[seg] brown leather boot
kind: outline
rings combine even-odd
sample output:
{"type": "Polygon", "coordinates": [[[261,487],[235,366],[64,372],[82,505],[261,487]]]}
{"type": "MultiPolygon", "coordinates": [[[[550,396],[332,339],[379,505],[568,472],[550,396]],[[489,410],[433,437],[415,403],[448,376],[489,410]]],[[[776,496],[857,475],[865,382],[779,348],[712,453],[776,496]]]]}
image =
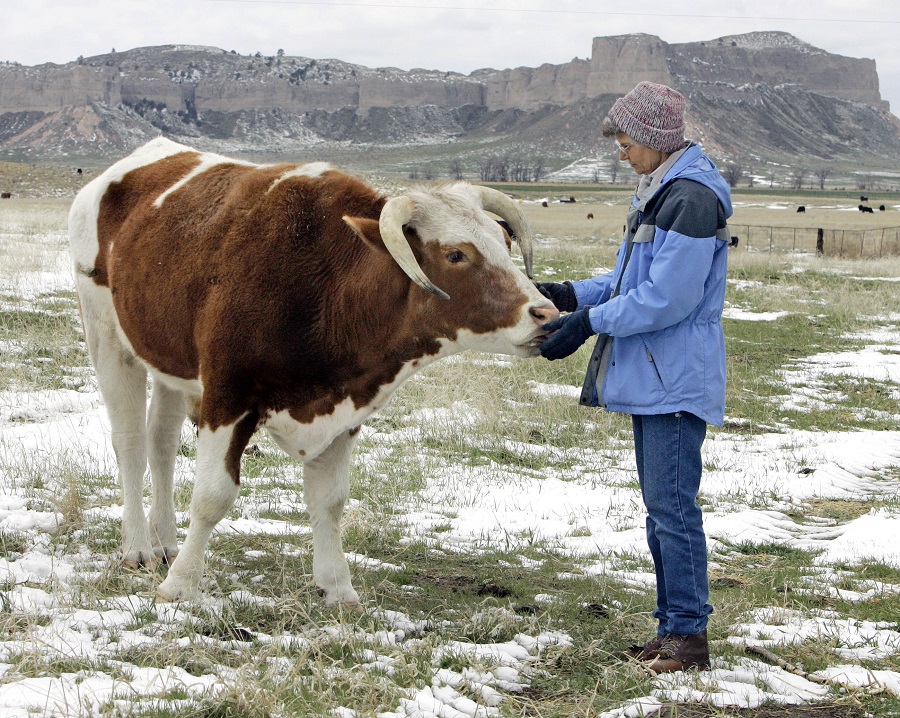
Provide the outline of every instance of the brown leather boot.
{"type": "Polygon", "coordinates": [[[675,672],[695,668],[702,671],[709,669],[710,663],[707,633],[704,629],[702,633],[686,635],[674,634],[667,635],[653,658],[644,662],[644,666],[654,674],[675,672]]]}
{"type": "Polygon", "coordinates": [[[616,657],[622,660],[629,660],[644,661],[649,660],[655,657],[658,649],[662,646],[665,636],[656,635],[654,638],[642,645],[636,644],[631,645],[628,649],[615,653],[616,657]]]}

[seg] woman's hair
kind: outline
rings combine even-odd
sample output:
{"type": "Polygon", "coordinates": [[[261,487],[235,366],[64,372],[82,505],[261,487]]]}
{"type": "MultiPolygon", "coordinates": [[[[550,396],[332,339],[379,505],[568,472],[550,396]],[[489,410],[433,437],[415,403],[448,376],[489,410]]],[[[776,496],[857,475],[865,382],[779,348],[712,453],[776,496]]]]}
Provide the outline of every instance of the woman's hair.
{"type": "Polygon", "coordinates": [[[613,138],[624,131],[614,123],[608,115],[602,122],[600,129],[601,133],[604,138],[613,138]]]}

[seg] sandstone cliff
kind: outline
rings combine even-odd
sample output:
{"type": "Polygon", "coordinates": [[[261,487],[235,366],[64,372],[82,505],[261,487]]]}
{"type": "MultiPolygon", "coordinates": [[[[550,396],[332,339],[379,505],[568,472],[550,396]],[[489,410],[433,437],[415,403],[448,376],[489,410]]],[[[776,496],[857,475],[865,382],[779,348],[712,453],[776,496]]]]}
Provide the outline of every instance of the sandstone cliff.
{"type": "Polygon", "coordinates": [[[725,153],[750,152],[806,153],[825,158],[852,152],[900,157],[897,122],[880,96],[874,61],[832,55],[783,32],[729,36],[706,42],[671,44],[649,34],[594,38],[590,59],[534,68],[482,69],[468,75],[424,69],[369,68],[340,61],[280,56],[245,56],[215,48],[192,46],[162,46],[84,58],[62,65],[0,65],[0,147],[48,151],[121,152],[159,133],[225,149],[306,147],[321,142],[440,143],[482,138],[498,141],[540,143],[559,153],[582,154],[596,142],[596,125],[613,100],[646,78],[675,86],[689,98],[688,123],[707,143],[725,153]],[[859,144],[879,137],[879,147],[859,144]]]}

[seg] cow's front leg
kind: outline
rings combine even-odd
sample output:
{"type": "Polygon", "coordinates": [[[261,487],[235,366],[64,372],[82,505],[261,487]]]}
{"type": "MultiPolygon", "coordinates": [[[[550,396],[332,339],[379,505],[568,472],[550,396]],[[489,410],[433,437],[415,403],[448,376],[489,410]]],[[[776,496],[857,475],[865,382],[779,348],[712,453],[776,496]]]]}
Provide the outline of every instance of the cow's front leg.
{"type": "Polygon", "coordinates": [[[158,588],[157,595],[159,600],[168,601],[189,600],[196,597],[205,566],[205,554],[212,531],[233,505],[239,493],[239,468],[240,456],[250,436],[242,427],[247,417],[233,424],[212,430],[207,426],[201,427],[198,434],[195,482],[190,509],[191,517],[186,539],[166,578],[158,588]]]}
{"type": "Polygon", "coordinates": [[[349,490],[349,473],[351,453],[356,440],[357,429],[339,435],[328,448],[315,458],[304,464],[304,498],[310,518],[313,536],[313,576],[318,587],[325,591],[326,604],[347,603],[358,604],[358,595],[352,587],[349,568],[343,551],[340,533],[340,521],[349,490]]]}

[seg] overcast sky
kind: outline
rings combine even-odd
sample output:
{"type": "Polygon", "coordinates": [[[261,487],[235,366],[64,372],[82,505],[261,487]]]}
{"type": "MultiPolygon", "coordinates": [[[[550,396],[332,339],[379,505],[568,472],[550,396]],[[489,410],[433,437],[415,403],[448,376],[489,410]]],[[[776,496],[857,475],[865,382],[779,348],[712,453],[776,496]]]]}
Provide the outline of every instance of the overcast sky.
{"type": "Polygon", "coordinates": [[[20,0],[5,0],[0,15],[0,59],[34,65],[46,62],[65,63],[77,58],[138,47],[167,44],[209,45],[246,54],[274,55],[279,48],[289,55],[319,59],[334,58],[371,67],[427,68],[467,73],[486,66],[497,69],[569,62],[575,57],[590,58],[593,37],[645,32],[671,43],[708,40],[727,35],[766,30],[786,31],[828,52],[876,61],[882,98],[890,101],[892,111],[900,116],[900,54],[897,50],[900,30],[900,2],[884,0],[702,0],[674,3],[670,0],[613,3],[592,0],[20,0]]]}

